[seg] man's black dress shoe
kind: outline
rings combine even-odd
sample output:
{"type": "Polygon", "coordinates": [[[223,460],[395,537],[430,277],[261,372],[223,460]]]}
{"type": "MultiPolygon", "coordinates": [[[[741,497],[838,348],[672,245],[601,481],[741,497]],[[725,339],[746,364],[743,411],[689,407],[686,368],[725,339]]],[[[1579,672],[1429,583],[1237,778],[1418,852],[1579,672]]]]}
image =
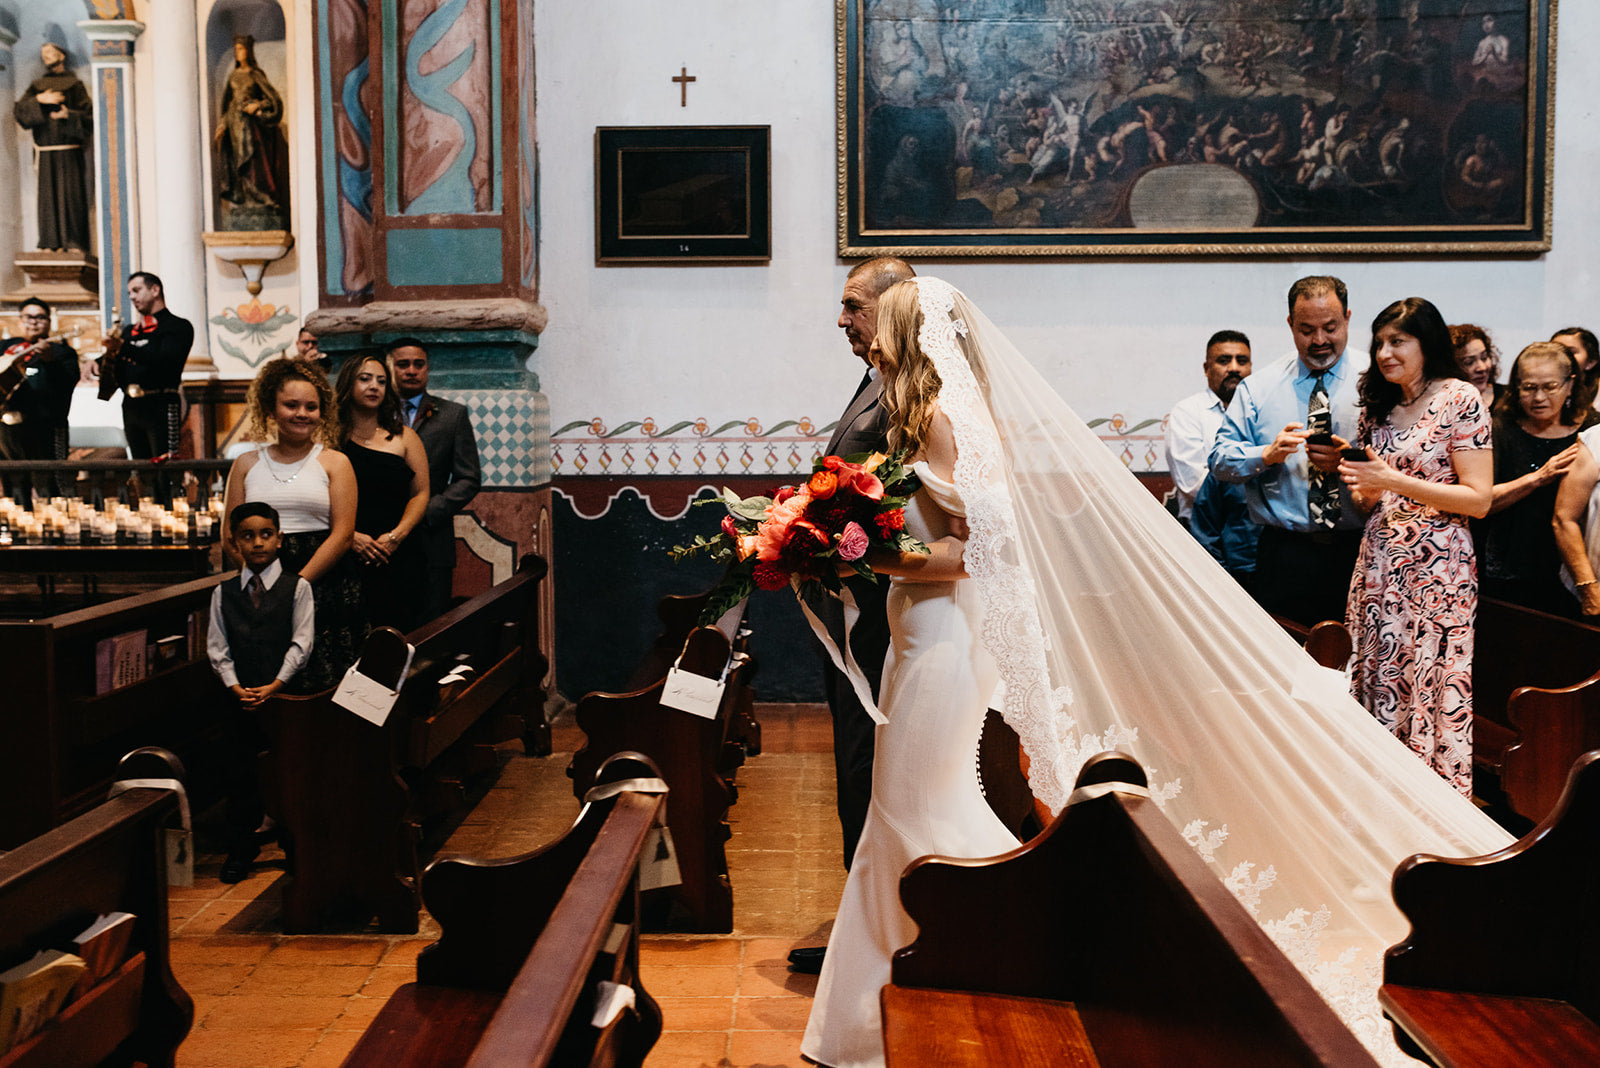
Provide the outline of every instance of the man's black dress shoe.
{"type": "Polygon", "coordinates": [[[825,956],[825,947],[808,947],[792,950],[788,955],[789,966],[791,971],[804,974],[820,974],[825,956]]]}
{"type": "Polygon", "coordinates": [[[254,861],[260,852],[260,847],[252,837],[246,844],[239,845],[230,851],[219,873],[219,880],[226,884],[235,884],[244,880],[249,874],[254,861]]]}

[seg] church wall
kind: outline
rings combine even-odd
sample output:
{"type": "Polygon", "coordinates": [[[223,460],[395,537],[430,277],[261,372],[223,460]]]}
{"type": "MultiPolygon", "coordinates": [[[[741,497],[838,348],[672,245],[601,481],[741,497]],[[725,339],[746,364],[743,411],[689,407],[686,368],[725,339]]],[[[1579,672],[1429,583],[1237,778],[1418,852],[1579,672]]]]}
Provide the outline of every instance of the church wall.
{"type": "MultiPolygon", "coordinates": [[[[550,319],[532,363],[551,401],[557,526],[558,677],[569,696],[613,681],[652,634],[650,606],[659,592],[704,586],[704,575],[668,562],[664,549],[696,530],[707,509],[682,510],[684,494],[700,484],[772,485],[808,463],[855,386],[860,370],[834,323],[847,264],[836,257],[834,7],[824,2],[752,5],[720,0],[665,6],[645,0],[597,0],[584,4],[537,4],[542,299],[550,319]],[[772,261],[768,266],[599,267],[594,264],[593,139],[597,125],[772,125],[772,261]],[[671,78],[683,65],[693,77],[686,109],[671,78]]],[[[1136,472],[1164,468],[1159,424],[1174,401],[1200,388],[1204,340],[1217,328],[1241,328],[1253,338],[1258,362],[1291,352],[1283,297],[1291,280],[1309,273],[1338,273],[1351,287],[1353,345],[1366,347],[1371,319],[1389,301],[1417,293],[1436,301],[1449,319],[1484,323],[1507,355],[1571,322],[1596,324],[1591,243],[1600,237],[1600,208],[1585,188],[1600,158],[1600,132],[1593,115],[1600,77],[1579,46],[1600,32],[1600,5],[1569,0],[1560,6],[1557,112],[1553,251],[1541,257],[1146,258],[915,262],[919,271],[946,276],[975,299],[1136,472]]],[[[774,597],[760,628],[769,636],[757,687],[764,699],[819,698],[802,623],[774,597]]]]}

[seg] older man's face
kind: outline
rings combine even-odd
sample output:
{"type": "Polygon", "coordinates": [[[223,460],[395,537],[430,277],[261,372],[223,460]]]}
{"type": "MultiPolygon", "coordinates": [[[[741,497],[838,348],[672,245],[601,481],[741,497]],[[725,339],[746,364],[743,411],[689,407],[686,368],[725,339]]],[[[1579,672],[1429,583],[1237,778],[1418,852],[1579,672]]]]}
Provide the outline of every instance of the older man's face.
{"type": "Polygon", "coordinates": [[[59,47],[50,43],[46,43],[41,46],[41,59],[46,67],[50,68],[65,62],[66,55],[59,47]]]}
{"type": "Polygon", "coordinates": [[[870,349],[877,332],[876,322],[878,303],[878,296],[872,293],[863,277],[847,280],[841,298],[842,312],[836,324],[844,331],[854,353],[865,362],[870,363],[870,349]]]}

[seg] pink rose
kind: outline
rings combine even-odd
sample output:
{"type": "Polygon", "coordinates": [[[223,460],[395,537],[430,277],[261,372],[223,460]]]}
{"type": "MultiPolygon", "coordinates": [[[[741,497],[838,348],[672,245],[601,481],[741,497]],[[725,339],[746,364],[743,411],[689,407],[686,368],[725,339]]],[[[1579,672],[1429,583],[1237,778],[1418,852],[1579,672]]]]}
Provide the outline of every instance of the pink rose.
{"type": "Polygon", "coordinates": [[[844,560],[853,562],[861,559],[869,546],[869,539],[864,529],[857,523],[853,521],[847,523],[841,535],[837,546],[839,555],[844,560]]]}
{"type": "Polygon", "coordinates": [[[736,540],[741,536],[732,514],[724,516],[721,523],[721,531],[727,536],[736,540]]]}

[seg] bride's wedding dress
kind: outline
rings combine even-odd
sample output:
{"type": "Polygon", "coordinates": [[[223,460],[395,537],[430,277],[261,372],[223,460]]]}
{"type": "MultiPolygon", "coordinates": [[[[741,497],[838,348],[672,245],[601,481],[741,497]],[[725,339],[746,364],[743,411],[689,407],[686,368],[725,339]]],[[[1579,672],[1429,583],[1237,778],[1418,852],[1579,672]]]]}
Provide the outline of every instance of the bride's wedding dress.
{"type": "MultiPolygon", "coordinates": [[[[879,705],[889,722],[877,728],[871,803],[829,943],[801,1052],[833,1068],[881,1065],[884,1057],[878,1007],[879,989],[889,981],[891,954],[915,939],[916,927],[899,906],[898,881],[906,866],[923,855],[990,856],[1014,848],[1019,842],[986,805],[979,786],[976,757],[980,731],[999,677],[997,666],[979,639],[981,609],[976,588],[967,581],[919,582],[894,579],[887,602],[891,641],[883,672],[879,705]]],[[[927,544],[950,534],[950,515],[965,514],[954,487],[920,463],[914,466],[924,485],[906,507],[907,531],[927,544]]]]}
{"type": "Polygon", "coordinates": [[[1102,750],[1122,749],[1142,762],[1161,809],[1380,1061],[1408,1065],[1376,1003],[1382,952],[1408,929],[1388,893],[1392,869],[1412,852],[1471,857],[1501,848],[1512,839],[1419,760],[1350,698],[1344,677],[1316,666],[1179,526],[968,299],[940,279],[918,278],[919,346],[939,370],[941,410],[950,418],[958,451],[952,486],[929,478],[917,510],[924,522],[964,510],[969,531],[962,560],[970,577],[940,588],[894,587],[891,661],[885,668],[871,816],[846,887],[802,1051],[827,1065],[877,1065],[882,1061],[878,1000],[892,953],[916,934],[898,901],[899,871],[919,855],[987,856],[1006,851],[1013,841],[990,813],[975,783],[976,744],[993,671],[999,678],[999,708],[1028,751],[1032,792],[1054,812],[1064,804],[1082,761],[1102,750]]]}

